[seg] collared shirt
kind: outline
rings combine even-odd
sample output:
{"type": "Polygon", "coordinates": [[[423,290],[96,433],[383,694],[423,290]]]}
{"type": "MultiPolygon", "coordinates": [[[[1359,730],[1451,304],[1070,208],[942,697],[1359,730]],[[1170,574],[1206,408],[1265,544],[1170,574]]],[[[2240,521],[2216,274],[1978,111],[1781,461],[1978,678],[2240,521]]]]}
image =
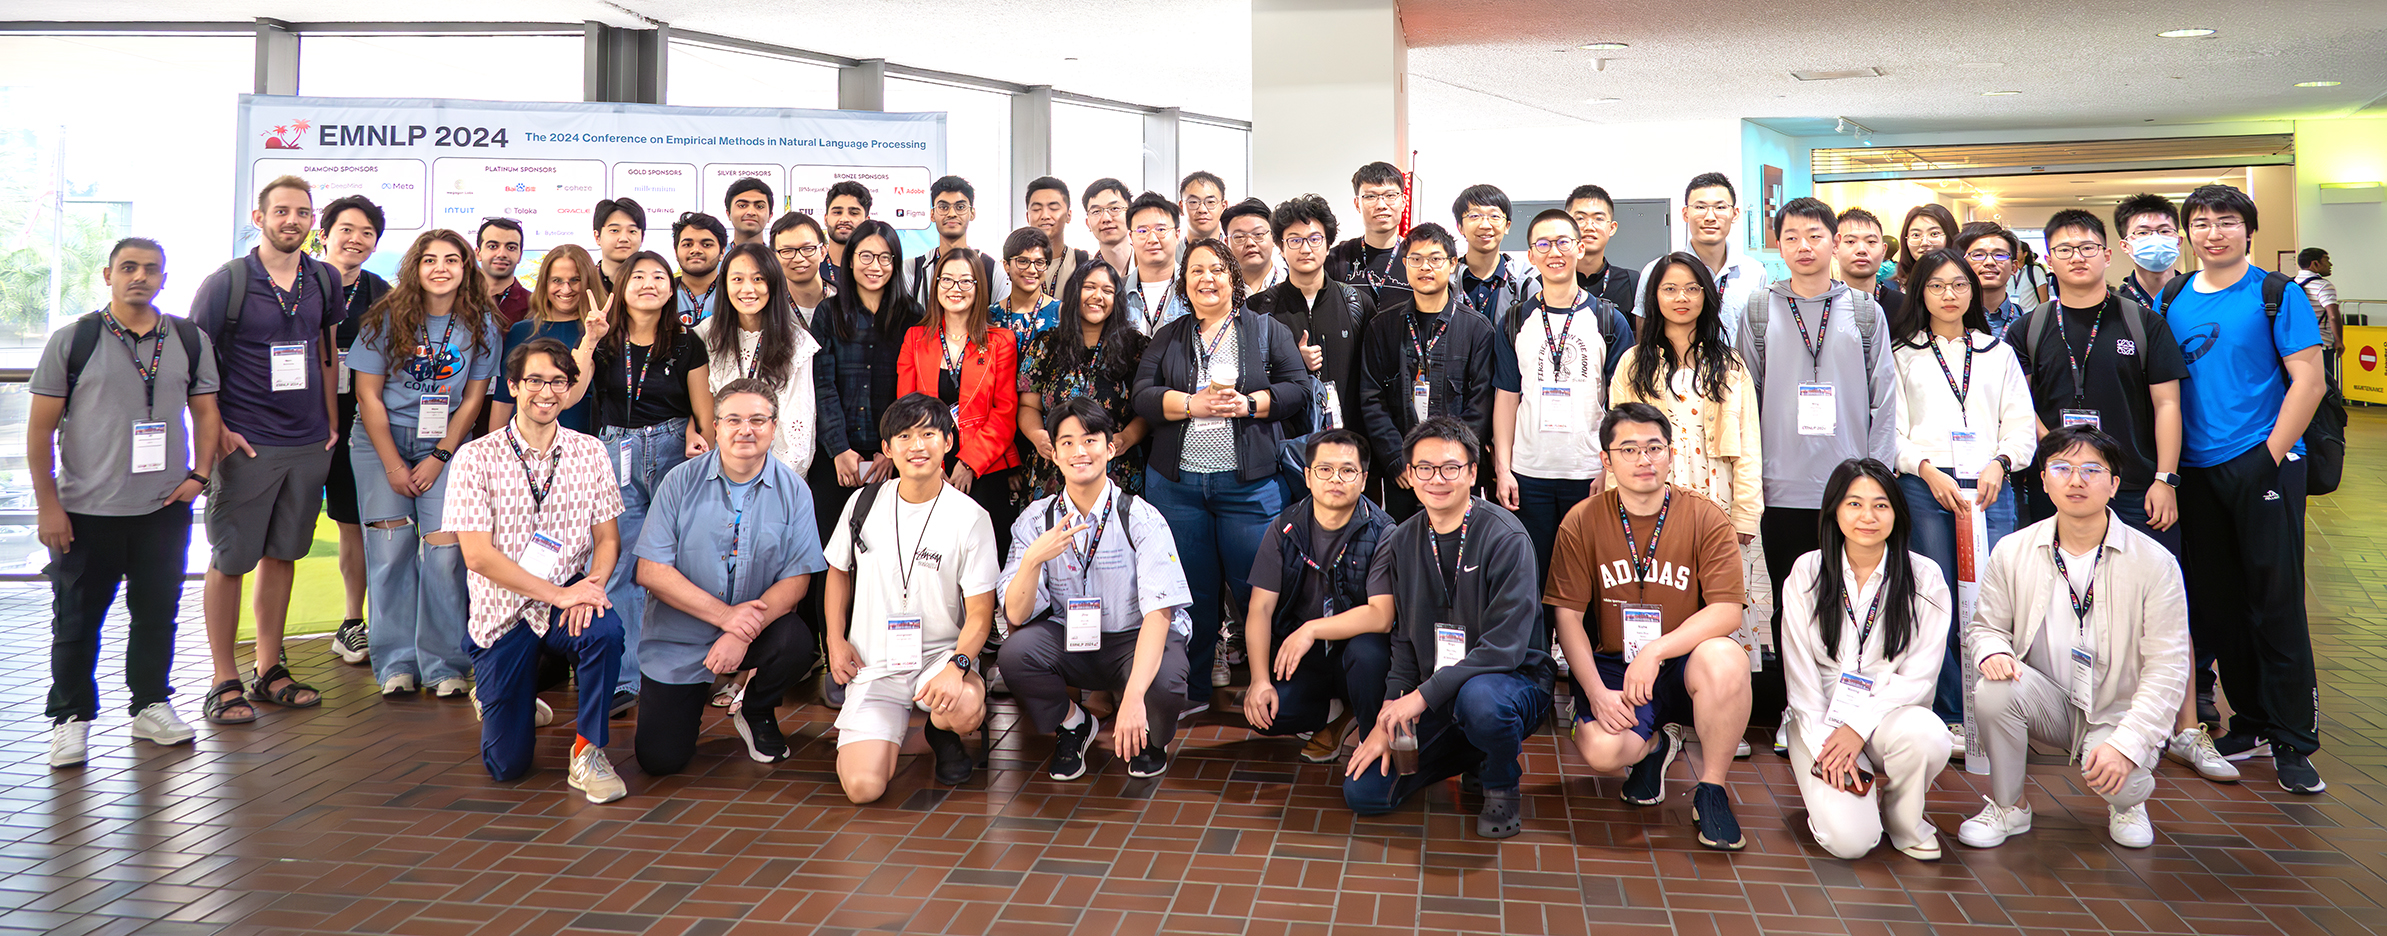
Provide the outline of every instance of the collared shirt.
{"type": "MultiPolygon", "coordinates": [[[[1496,262],[1489,277],[1478,277],[1461,257],[1456,264],[1460,273],[1460,286],[1474,308],[1488,315],[1494,315],[1497,322],[1495,298],[1503,291],[1511,288],[1515,279],[1509,268],[1509,257],[1505,254],[1495,254],[1496,262]]],[[[1538,272],[1533,274],[1538,278],[1538,272]]]]}
{"type": "MultiPolygon", "coordinates": [[[[1837,560],[1846,606],[1822,609],[1822,613],[1840,616],[1836,655],[1823,645],[1815,599],[1817,584],[1824,567],[1824,552],[1805,553],[1793,566],[1781,590],[1783,612],[1779,634],[1788,705],[1807,737],[1818,739],[1831,731],[1824,722],[1844,671],[1870,679],[1873,689],[1870,704],[1853,707],[1845,713],[1847,726],[1868,740],[1884,716],[1901,706],[1930,706],[1936,693],[1937,678],[1947,647],[1947,626],[1916,626],[1896,659],[1887,657],[1886,608],[1876,614],[1873,607],[1885,578],[1887,554],[1861,587],[1844,553],[1837,560]],[[1872,636],[1862,636],[1866,617],[1876,617],[1872,636]]],[[[1953,612],[1949,590],[1935,562],[1919,554],[1906,553],[1914,588],[1910,606],[1914,622],[1946,622],[1953,612]]]]}
{"type": "Polygon", "coordinates": [[[2334,349],[2340,347],[2339,333],[2330,319],[2327,306],[2340,304],[2338,292],[2330,280],[2310,270],[2303,270],[2294,275],[2295,281],[2305,290],[2312,305],[2327,348],[2334,349]]]}
{"type": "Polygon", "coordinates": [[[193,301],[189,318],[210,337],[222,366],[219,411],[226,429],[242,434],[251,445],[295,446],[325,443],[332,439],[330,418],[322,399],[324,375],[316,364],[326,352],[321,345],[324,329],[337,327],[347,316],[344,296],[322,297],[322,283],[341,279],[320,260],[301,254],[292,291],[284,294],[269,276],[256,249],[244,258],[248,281],[238,335],[224,335],[226,297],[230,294],[225,271],[219,268],[202,282],[193,301]],[[304,344],[307,364],[301,368],[306,382],[304,390],[276,391],[271,388],[271,346],[286,343],[304,344]]]}
{"type": "Polygon", "coordinates": [[[509,328],[523,319],[528,312],[531,302],[530,291],[517,280],[508,283],[507,288],[494,297],[496,308],[502,319],[504,328],[509,328]]]}
{"type": "MultiPolygon", "coordinates": [[[[1750,314],[1765,314],[1765,295],[1770,284],[1770,275],[1762,261],[1742,251],[1731,249],[1728,241],[1726,260],[1722,269],[1711,270],[1721,294],[1721,318],[1727,340],[1737,343],[1742,324],[1750,314]]],[[[1632,310],[1634,320],[1638,321],[1650,312],[1645,306],[1646,295],[1637,293],[1632,310]]],[[[1655,259],[1641,269],[1639,278],[1642,283],[1648,282],[1655,259]]],[[[1691,252],[1687,245],[1683,251],[1691,252]]]]}
{"type": "MultiPolygon", "coordinates": [[[[638,558],[673,567],[692,584],[730,606],[756,599],[782,580],[826,570],[809,487],[795,471],[776,458],[765,457],[738,505],[717,450],[675,467],[655,490],[635,553],[638,558]]],[[[648,593],[639,653],[641,674],[669,685],[709,682],[713,674],[703,666],[704,657],[723,630],[648,593]]]]}
{"type": "Polygon", "coordinates": [[[675,276],[673,281],[677,301],[676,306],[679,319],[684,328],[693,328],[710,317],[714,300],[717,290],[709,288],[700,292],[692,292],[684,285],[683,278],[675,276]]]}
{"type": "Polygon", "coordinates": [[[189,397],[218,393],[216,361],[205,333],[198,336],[196,361],[186,355],[176,327],[192,327],[159,314],[146,334],[117,336],[102,321],[98,341],[76,384],[68,383],[67,368],[77,324],[59,328],[50,333],[28,387],[35,395],[73,399],[57,429],[56,485],[59,504],[68,513],[102,516],[138,516],[157,512],[190,471],[191,445],[184,413],[189,397]],[[135,422],[162,422],[165,438],[161,469],[132,474],[135,422]],[[139,372],[155,360],[154,387],[139,372]]]}
{"type": "Polygon", "coordinates": [[[1996,309],[1989,310],[1987,317],[1990,327],[1990,334],[2002,339],[2006,337],[2007,329],[2011,323],[2022,318],[2025,310],[2010,292],[1996,309]]]}
{"type": "Polygon", "coordinates": [[[2118,290],[2122,296],[2137,302],[2148,310],[2160,313],[2159,294],[2149,292],[2139,281],[2139,272],[2135,270],[2126,276],[2118,290]]]}
{"type": "Polygon", "coordinates": [[[1637,287],[1640,274],[1633,270],[1618,267],[1603,260],[1601,271],[1597,274],[1576,273],[1579,288],[1589,290],[1608,300],[1622,311],[1637,315],[1637,287]]]}
{"type": "Polygon", "coordinates": [[[1972,331],[1959,338],[1943,338],[1926,330],[1892,351],[1900,385],[1898,471],[1914,474],[1925,460],[1955,479],[1962,472],[1978,472],[1999,454],[2007,455],[2015,468],[2028,467],[2036,450],[2035,414],[2027,381],[2012,345],[1972,331]],[[1980,464],[1964,465],[1955,461],[1957,432],[1974,432],[1980,464]],[[1961,403],[1956,392],[1965,389],[1961,403]]]}
{"type": "Polygon", "coordinates": [[[1020,514],[1012,528],[1012,546],[996,588],[1004,593],[1019,574],[1037,574],[1039,580],[1029,620],[1051,613],[1061,616],[1073,598],[1102,597],[1101,629],[1105,634],[1138,630],[1145,616],[1159,610],[1171,613],[1171,630],[1180,635],[1191,635],[1190,592],[1168,523],[1152,504],[1138,497],[1124,519],[1117,514],[1119,487],[1106,480],[1092,515],[1078,515],[1066,492],[1039,499],[1020,514]],[[1021,568],[1026,548],[1054,524],[1047,522],[1048,513],[1061,525],[1080,519],[1090,528],[1074,537],[1072,548],[1032,571],[1021,568]],[[1093,540],[1094,525],[1106,525],[1099,543],[1093,540]],[[1093,547],[1090,570],[1083,551],[1093,547]]]}
{"type": "Polygon", "coordinates": [[[1164,298],[1157,313],[1147,308],[1146,292],[1137,285],[1132,285],[1122,291],[1120,308],[1130,326],[1146,336],[1154,335],[1160,327],[1190,312],[1190,307],[1172,284],[1164,290],[1164,298]]]}
{"type": "MultiPolygon", "coordinates": [[[[537,532],[554,538],[561,546],[552,581],[560,585],[585,572],[593,555],[594,527],[618,517],[624,509],[614,472],[601,441],[558,425],[554,442],[546,452],[524,447],[524,457],[518,458],[513,447],[519,438],[508,428],[463,445],[449,466],[442,529],[453,532],[488,532],[497,551],[519,563],[537,532]],[[552,465],[553,486],[543,499],[533,498],[534,485],[545,486],[552,465]]],[[[477,645],[487,649],[517,622],[526,621],[536,634],[546,634],[550,606],[504,589],[480,573],[468,571],[468,631],[477,645]]]]}

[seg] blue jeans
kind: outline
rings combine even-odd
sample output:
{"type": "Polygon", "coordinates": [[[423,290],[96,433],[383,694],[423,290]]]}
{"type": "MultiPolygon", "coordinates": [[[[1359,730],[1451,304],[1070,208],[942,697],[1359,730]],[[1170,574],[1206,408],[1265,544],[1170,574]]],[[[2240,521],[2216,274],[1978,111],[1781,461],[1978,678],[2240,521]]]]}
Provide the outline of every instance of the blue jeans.
{"type": "MultiPolygon", "coordinates": [[[[425,543],[426,535],[441,531],[448,471],[443,468],[427,492],[409,498],[394,491],[362,419],[351,429],[350,458],[358,483],[358,519],[363,524],[369,615],[368,645],[376,682],[410,674],[426,685],[463,676],[473,668],[463,648],[468,610],[464,565],[458,543],[425,543]],[[396,526],[377,526],[389,521],[407,521],[396,526]]],[[[415,426],[392,423],[389,428],[398,456],[411,467],[430,457],[439,440],[415,438],[415,426]]]]}
{"type": "MultiPolygon", "coordinates": [[[[573,662],[580,687],[602,686],[614,680],[624,646],[618,607],[595,616],[577,637],[567,633],[559,610],[549,609],[546,634],[535,634],[527,623],[516,624],[485,649],[465,641],[480,676],[476,690],[482,712],[482,753],[484,765],[494,781],[509,782],[528,773],[536,745],[535,708],[541,657],[552,653],[573,662]]],[[[601,749],[608,744],[610,693],[583,689],[577,693],[576,733],[601,749]]]]}
{"type": "Polygon", "coordinates": [[[1180,480],[1172,481],[1156,469],[1147,468],[1145,497],[1168,520],[1189,587],[1193,633],[1187,643],[1188,699],[1197,704],[1207,703],[1213,694],[1209,676],[1220,635],[1222,600],[1248,600],[1248,575],[1268,523],[1283,510],[1282,492],[1274,475],[1257,481],[1242,481],[1236,472],[1180,472],[1180,480]]]}
{"type": "MultiPolygon", "coordinates": [[[[1383,702],[1390,665],[1389,635],[1381,633],[1364,633],[1342,640],[1316,642],[1291,679],[1275,681],[1279,708],[1270,728],[1254,730],[1265,736],[1286,736],[1316,731],[1328,724],[1332,701],[1340,699],[1348,703],[1353,729],[1363,733],[1372,730],[1383,702]]],[[[1255,665],[1268,666],[1270,661],[1258,661],[1255,665]]]]}
{"type": "Polygon", "coordinates": [[[675,419],[640,429],[602,428],[598,435],[617,474],[621,471],[622,449],[626,444],[632,448],[630,476],[618,479],[625,510],[617,519],[621,548],[615,570],[608,582],[607,595],[620,617],[625,641],[618,674],[617,691],[636,693],[640,684],[638,655],[646,593],[635,581],[635,551],[654,491],[671,469],[685,462],[687,419],[675,419]]]}
{"type": "MultiPolygon", "coordinates": [[[[1951,595],[1951,609],[1946,624],[1949,630],[1948,644],[1939,674],[1933,709],[1948,725],[1963,722],[1963,680],[1960,660],[1962,625],[1954,613],[1957,566],[1957,542],[1953,515],[1932,496],[1928,483],[1916,474],[1902,474],[1897,480],[1908,506],[1911,522],[1910,549],[1936,562],[1951,595]]],[[[2014,499],[2011,488],[2002,491],[1998,501],[1983,510],[1987,528],[1987,543],[1991,549],[2014,528],[2014,499]]],[[[1961,488],[1974,488],[1975,481],[1957,480],[1961,488]]],[[[1985,568],[1987,560],[1986,552],[1975,560],[1985,568]]]]}
{"type": "Polygon", "coordinates": [[[1487,791],[1517,789],[1522,777],[1521,745],[1548,717],[1552,695],[1532,679],[1512,672],[1477,675],[1463,684],[1448,711],[1429,709],[1420,717],[1416,729],[1420,744],[1417,772],[1409,775],[1387,774],[1388,762],[1373,765],[1357,777],[1346,779],[1343,790],[1347,805],[1359,815],[1379,815],[1391,812],[1415,792],[1473,768],[1487,791]]]}
{"type": "MultiPolygon", "coordinates": [[[[1516,480],[1519,490],[1519,508],[1514,514],[1524,526],[1533,546],[1536,566],[1536,594],[1547,580],[1557,531],[1566,514],[1576,505],[1590,496],[1593,482],[1588,479],[1544,479],[1518,474],[1516,480]]],[[[1545,632],[1555,632],[1555,608],[1544,603],[1540,608],[1545,632]]]]}

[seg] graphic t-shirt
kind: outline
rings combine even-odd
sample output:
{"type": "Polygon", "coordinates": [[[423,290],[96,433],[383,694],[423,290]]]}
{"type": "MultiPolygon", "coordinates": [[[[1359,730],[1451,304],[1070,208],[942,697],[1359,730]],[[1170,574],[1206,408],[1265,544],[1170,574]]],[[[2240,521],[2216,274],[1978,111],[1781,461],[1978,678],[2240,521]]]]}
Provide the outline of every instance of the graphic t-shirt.
{"type": "Polygon", "coordinates": [[[886,626],[890,615],[919,615],[923,654],[951,653],[962,631],[964,598],[995,591],[1002,564],[989,514],[967,495],[948,485],[927,504],[906,504],[899,491],[899,481],[885,481],[863,525],[863,550],[856,550],[851,533],[851,514],[862,498],[850,497],[823,551],[830,567],[851,573],[855,580],[847,634],[864,668],[858,680],[890,675],[886,626]]]}
{"type": "Polygon", "coordinates": [[[379,323],[364,327],[348,351],[348,368],[358,373],[385,376],[382,400],[390,426],[416,427],[422,397],[428,394],[447,394],[451,414],[462,408],[465,388],[472,381],[490,381],[498,372],[504,341],[499,320],[491,316],[485,323],[479,348],[453,315],[427,318],[421,331],[389,342],[379,330],[379,323]],[[391,354],[392,343],[400,350],[391,354]]]}
{"type": "Polygon", "coordinates": [[[1737,539],[1726,514],[1709,499],[1668,485],[1671,496],[1663,531],[1658,531],[1658,513],[1631,517],[1634,548],[1629,550],[1619,517],[1620,489],[1610,489],[1571,508],[1557,532],[1543,603],[1586,613],[1588,628],[1596,618],[1595,651],[1602,653],[1623,652],[1623,609],[1626,604],[1655,604],[1662,609],[1664,632],[1671,632],[1708,604],[1745,602],[1745,587],[1737,539]],[[1658,538],[1654,559],[1648,554],[1653,533],[1658,538]]]}
{"type": "MultiPolygon", "coordinates": [[[[2196,273],[2163,313],[2180,345],[2189,376],[2182,384],[2182,465],[2200,468],[2222,464],[2264,442],[2275,427],[2289,382],[2281,359],[2322,343],[2308,296],[2298,287],[2285,288],[2277,316],[2266,321],[2261,291],[2267,272],[2250,264],[2235,284],[2214,293],[2200,290],[2203,273],[2196,273]]],[[[2300,440],[2292,451],[2304,451],[2300,440]]]]}

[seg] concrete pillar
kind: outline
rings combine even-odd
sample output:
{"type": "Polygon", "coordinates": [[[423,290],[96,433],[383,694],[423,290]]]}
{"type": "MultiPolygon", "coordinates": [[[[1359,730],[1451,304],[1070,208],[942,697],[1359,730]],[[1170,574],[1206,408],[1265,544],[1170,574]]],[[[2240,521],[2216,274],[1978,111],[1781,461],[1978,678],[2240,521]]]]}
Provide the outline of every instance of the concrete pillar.
{"type": "Polygon", "coordinates": [[[254,55],[255,67],[254,94],[295,95],[299,93],[298,75],[300,58],[300,39],[285,21],[259,17],[255,22],[255,42],[254,55]]]}
{"type": "Polygon", "coordinates": [[[1050,85],[1036,85],[1012,95],[1011,113],[1011,194],[1022,199],[1029,183],[1038,178],[1051,174],[1053,90],[1050,85]]]}
{"type": "Polygon", "coordinates": [[[841,67],[839,73],[839,109],[848,110],[883,111],[885,107],[885,59],[864,59],[853,65],[841,67]]]}
{"type": "Polygon", "coordinates": [[[1252,0],[1253,126],[1251,142],[1252,194],[1274,203],[1305,192],[1319,193],[1338,206],[1348,204],[1351,174],[1362,164],[1379,159],[1410,170],[1406,85],[1406,45],[1395,0],[1252,0]]]}
{"type": "Polygon", "coordinates": [[[667,85],[668,27],[661,26],[651,29],[629,29],[587,20],[585,24],[584,83],[584,101],[663,104],[667,85]]]}
{"type": "Polygon", "coordinates": [[[1165,108],[1145,114],[1144,123],[1145,189],[1163,194],[1173,200],[1177,197],[1176,185],[1180,177],[1179,156],[1179,125],[1182,112],[1177,108],[1165,108]]]}

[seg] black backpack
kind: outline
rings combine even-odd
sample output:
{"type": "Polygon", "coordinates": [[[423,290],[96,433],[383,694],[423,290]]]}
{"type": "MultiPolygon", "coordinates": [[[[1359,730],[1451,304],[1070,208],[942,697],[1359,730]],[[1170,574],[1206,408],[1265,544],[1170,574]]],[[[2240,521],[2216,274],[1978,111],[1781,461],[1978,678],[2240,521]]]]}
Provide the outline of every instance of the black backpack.
{"type": "MultiPolygon", "coordinates": [[[[883,482],[878,484],[866,484],[855,492],[855,503],[848,519],[849,536],[856,552],[867,552],[869,548],[863,536],[863,529],[881,491],[887,484],[883,482]]],[[[1131,549],[1137,546],[1131,527],[1125,523],[1135,502],[1135,495],[1121,486],[1119,490],[1115,511],[1127,534],[1131,549]]],[[[1056,495],[1048,502],[1045,514],[1045,529],[1049,530],[1057,519],[1056,512],[1061,495],[1056,495]]]]}
{"type": "MultiPolygon", "coordinates": [[[[71,418],[71,401],[82,374],[96,350],[103,333],[102,311],[94,311],[81,316],[76,320],[66,363],[66,392],[61,405],[71,418]]],[[[160,313],[160,327],[170,329],[180,341],[189,367],[185,388],[186,393],[197,384],[199,355],[199,328],[185,318],[160,313]]]]}
{"type": "MultiPolygon", "coordinates": [[[[2334,492],[2342,482],[2346,449],[2344,400],[2326,389],[2302,437],[2307,450],[2307,496],[2324,496],[2334,492]]],[[[2261,291],[2266,320],[2274,320],[2280,314],[2287,288],[2300,288],[2292,278],[2275,271],[2263,271],[2265,275],[2261,291]]],[[[2194,274],[2175,277],[2162,291],[2160,305],[2169,309],[2194,274]]]]}
{"type": "MultiPolygon", "coordinates": [[[[245,255],[227,261],[220,269],[227,281],[227,294],[222,331],[226,339],[216,344],[219,373],[225,372],[225,364],[221,359],[237,334],[249,285],[245,255]]],[[[345,304],[345,292],[329,264],[318,261],[311,267],[326,312],[345,304]]],[[[337,349],[331,325],[322,329],[322,353],[324,366],[328,368],[337,366],[337,349]]],[[[312,259],[302,254],[300,272],[303,277],[309,269],[308,261],[312,259]]]]}
{"type": "MultiPolygon", "coordinates": [[[[2022,330],[2021,352],[2027,362],[2035,362],[2036,351],[2047,332],[2061,326],[2055,314],[2061,299],[2052,299],[2040,304],[2024,316],[2019,325],[2022,330]]],[[[2116,296],[2120,310],[2120,317],[2134,347],[2143,347],[2145,343],[2144,317],[2148,311],[2138,303],[2126,297],[2116,296]]],[[[2147,367],[2150,355],[2137,353],[2136,357],[2143,376],[2147,367]]]]}

